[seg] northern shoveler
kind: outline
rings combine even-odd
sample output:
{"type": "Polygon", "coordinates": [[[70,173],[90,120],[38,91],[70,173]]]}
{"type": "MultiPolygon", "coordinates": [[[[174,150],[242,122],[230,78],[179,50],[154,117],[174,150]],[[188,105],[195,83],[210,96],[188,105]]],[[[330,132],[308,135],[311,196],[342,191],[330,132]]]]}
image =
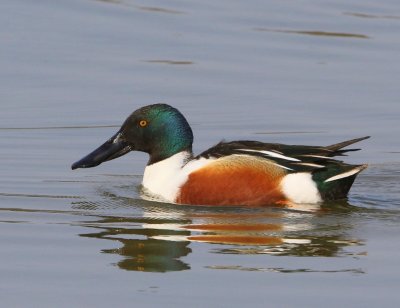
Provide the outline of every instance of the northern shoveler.
{"type": "Polygon", "coordinates": [[[332,158],[357,149],[343,149],[344,147],[368,138],[369,136],[350,140],[328,146],[287,145],[254,141],[243,141],[221,142],[195,157],[192,151],[193,133],[186,119],[177,109],[165,104],[154,104],[137,109],[127,118],[118,132],[97,149],[72,165],[72,169],[93,167],[121,156],[131,151],[140,151],[148,153],[150,157],[144,172],[143,187],[162,201],[181,204],[206,205],[265,205],[284,202],[305,203],[319,203],[323,201],[345,198],[356,177],[368,165],[349,165],[332,158]]]}

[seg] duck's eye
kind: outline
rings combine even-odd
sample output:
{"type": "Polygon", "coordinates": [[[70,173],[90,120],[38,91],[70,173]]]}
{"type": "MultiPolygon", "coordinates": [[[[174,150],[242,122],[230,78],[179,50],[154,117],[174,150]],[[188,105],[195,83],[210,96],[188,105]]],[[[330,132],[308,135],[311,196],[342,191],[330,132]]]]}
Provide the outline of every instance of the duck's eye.
{"type": "Polygon", "coordinates": [[[148,122],[145,120],[141,120],[139,123],[140,127],[144,127],[147,126],[148,122]]]}

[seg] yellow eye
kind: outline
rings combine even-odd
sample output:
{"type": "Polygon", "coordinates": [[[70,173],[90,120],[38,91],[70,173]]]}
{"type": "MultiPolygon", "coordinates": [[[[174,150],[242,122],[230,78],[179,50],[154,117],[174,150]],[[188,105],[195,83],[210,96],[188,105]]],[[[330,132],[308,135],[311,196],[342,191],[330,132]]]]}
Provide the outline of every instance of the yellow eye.
{"type": "Polygon", "coordinates": [[[146,124],[148,124],[146,120],[141,120],[139,123],[140,127],[144,127],[148,125],[146,124]]]}

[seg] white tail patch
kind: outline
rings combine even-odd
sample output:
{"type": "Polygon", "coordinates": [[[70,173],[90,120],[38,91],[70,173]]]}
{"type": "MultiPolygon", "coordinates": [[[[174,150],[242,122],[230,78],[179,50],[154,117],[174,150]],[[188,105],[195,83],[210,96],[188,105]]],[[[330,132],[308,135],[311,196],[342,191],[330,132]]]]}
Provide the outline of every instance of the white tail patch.
{"type": "Polygon", "coordinates": [[[282,180],[281,185],[282,191],[286,196],[289,200],[295,203],[304,203],[313,204],[318,203],[322,201],[322,199],[315,182],[312,179],[312,174],[303,172],[301,173],[294,173],[286,175],[282,180]]]}
{"type": "Polygon", "coordinates": [[[337,180],[351,176],[360,172],[367,167],[366,165],[362,165],[362,166],[357,167],[347,172],[342,173],[329,178],[324,181],[325,182],[329,182],[337,180]]]}
{"type": "Polygon", "coordinates": [[[287,160],[292,161],[301,161],[298,159],[286,156],[283,155],[275,152],[263,150],[259,150],[245,149],[240,149],[240,151],[256,152],[259,153],[267,155],[271,157],[273,157],[287,160]]]}

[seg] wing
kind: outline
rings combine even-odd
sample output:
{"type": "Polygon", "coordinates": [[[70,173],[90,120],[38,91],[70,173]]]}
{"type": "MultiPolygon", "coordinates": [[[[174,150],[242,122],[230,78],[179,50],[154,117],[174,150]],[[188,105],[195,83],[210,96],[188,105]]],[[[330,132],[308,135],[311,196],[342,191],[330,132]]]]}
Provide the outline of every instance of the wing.
{"type": "Polygon", "coordinates": [[[315,170],[319,170],[325,168],[329,165],[344,165],[341,161],[333,159],[336,156],[343,156],[346,152],[360,150],[358,149],[342,149],[345,147],[368,138],[369,136],[342,142],[328,146],[315,146],[293,145],[289,145],[274,143],[266,143],[255,141],[241,140],[243,141],[221,142],[200,154],[195,158],[219,158],[231,155],[247,155],[261,157],[275,162],[279,166],[291,172],[311,172],[315,170]]]}

